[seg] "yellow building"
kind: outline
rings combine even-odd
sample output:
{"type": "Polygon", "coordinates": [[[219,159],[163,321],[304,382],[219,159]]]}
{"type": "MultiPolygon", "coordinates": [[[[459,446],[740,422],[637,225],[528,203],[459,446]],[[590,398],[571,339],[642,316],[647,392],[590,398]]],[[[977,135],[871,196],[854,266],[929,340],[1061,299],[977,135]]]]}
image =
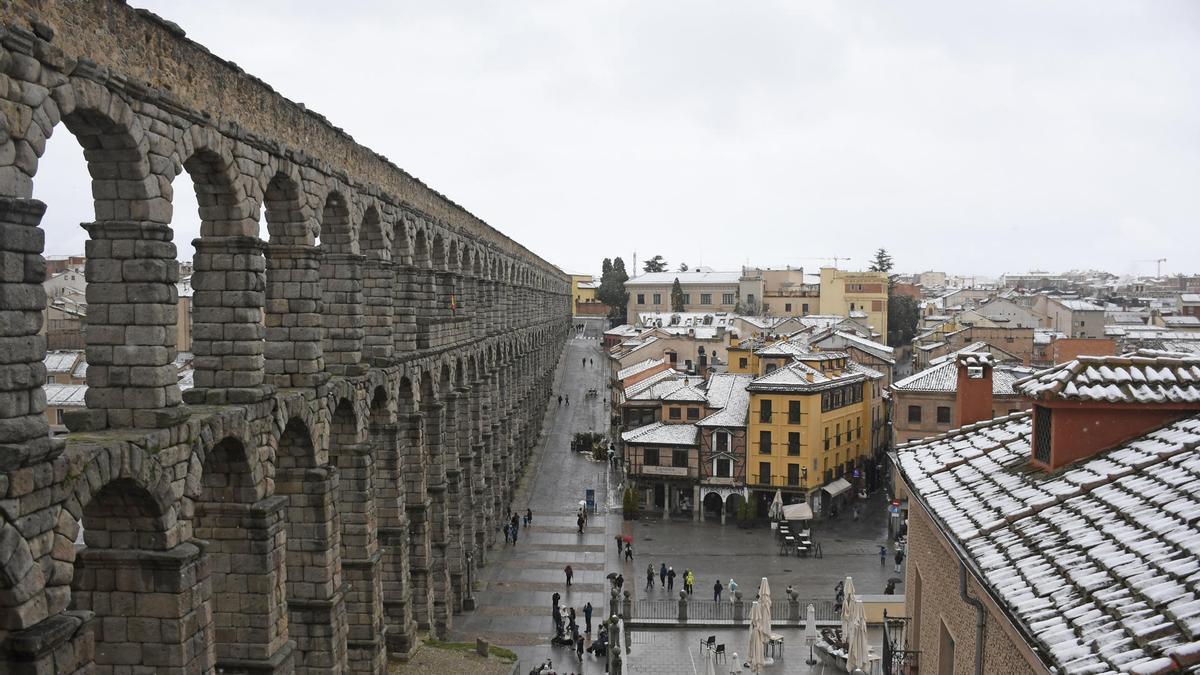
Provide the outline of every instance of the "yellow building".
{"type": "Polygon", "coordinates": [[[602,315],[607,313],[607,307],[601,303],[597,296],[597,292],[599,288],[599,283],[592,275],[572,274],[572,294],[570,302],[572,315],[602,315]]]}
{"type": "Polygon", "coordinates": [[[795,343],[784,341],[757,351],[762,372],[747,388],[750,393],[750,410],[747,440],[747,485],[756,491],[760,507],[771,499],[777,490],[787,495],[785,502],[807,501],[817,513],[848,498],[851,489],[860,489],[867,484],[867,472],[874,471],[872,444],[872,422],[882,415],[881,373],[851,361],[844,352],[801,352],[795,343]]]}
{"type": "Polygon", "coordinates": [[[871,328],[873,332],[886,339],[887,333],[887,300],[888,278],[885,272],[849,272],[830,267],[823,267],[820,271],[820,311],[824,313],[863,319],[871,328]]]}

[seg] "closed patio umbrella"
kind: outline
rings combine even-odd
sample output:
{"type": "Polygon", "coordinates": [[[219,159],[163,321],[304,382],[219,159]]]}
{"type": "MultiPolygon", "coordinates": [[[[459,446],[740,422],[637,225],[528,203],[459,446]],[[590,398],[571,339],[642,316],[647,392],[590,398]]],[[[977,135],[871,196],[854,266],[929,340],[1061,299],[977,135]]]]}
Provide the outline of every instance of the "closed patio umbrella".
{"type": "Polygon", "coordinates": [[[702,672],[703,675],[716,675],[715,659],[714,650],[701,647],[701,649],[704,654],[704,664],[702,672]]]}
{"type": "Polygon", "coordinates": [[[777,490],[768,510],[768,516],[773,520],[778,520],[783,518],[783,503],[781,490],[777,490]]]}
{"type": "Polygon", "coordinates": [[[843,593],[843,600],[841,614],[841,626],[843,633],[843,640],[849,629],[851,607],[855,596],[855,592],[852,577],[847,576],[844,582],[843,593]]]}
{"type": "Polygon", "coordinates": [[[757,601],[752,604],[748,637],[747,660],[750,671],[756,673],[763,672],[765,665],[764,650],[768,637],[768,631],[764,628],[769,622],[769,618],[765,613],[765,609],[762,603],[757,601]]]}
{"type": "Polygon", "coordinates": [[[815,606],[810,603],[807,608],[807,614],[805,632],[805,639],[810,651],[809,657],[806,662],[810,665],[817,663],[812,656],[812,648],[817,639],[818,635],[816,624],[816,617],[815,606]]]}
{"type": "MultiPolygon", "coordinates": [[[[758,603],[762,606],[764,618],[763,630],[768,640],[772,630],[772,602],[770,589],[767,577],[762,577],[758,591],[758,603]]],[[[774,662],[772,658],[766,657],[763,662],[767,665],[772,665],[774,662]]]]}
{"type": "Polygon", "coordinates": [[[848,633],[846,633],[845,638],[848,645],[847,668],[852,671],[856,668],[866,671],[869,666],[869,642],[864,610],[861,599],[856,597],[850,604],[851,608],[851,621],[848,633]]]}

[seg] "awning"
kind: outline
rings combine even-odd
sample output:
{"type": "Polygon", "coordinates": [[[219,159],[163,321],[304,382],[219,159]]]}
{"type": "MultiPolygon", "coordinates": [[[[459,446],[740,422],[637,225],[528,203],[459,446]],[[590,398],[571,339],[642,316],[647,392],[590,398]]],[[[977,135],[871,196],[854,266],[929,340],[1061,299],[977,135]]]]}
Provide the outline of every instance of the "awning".
{"type": "Polygon", "coordinates": [[[796,503],[783,506],[783,515],[785,520],[810,520],[814,517],[811,508],[807,503],[796,503]]]}
{"type": "Polygon", "coordinates": [[[850,482],[843,478],[839,478],[820,488],[832,497],[835,497],[848,490],[851,488],[850,482]]]}

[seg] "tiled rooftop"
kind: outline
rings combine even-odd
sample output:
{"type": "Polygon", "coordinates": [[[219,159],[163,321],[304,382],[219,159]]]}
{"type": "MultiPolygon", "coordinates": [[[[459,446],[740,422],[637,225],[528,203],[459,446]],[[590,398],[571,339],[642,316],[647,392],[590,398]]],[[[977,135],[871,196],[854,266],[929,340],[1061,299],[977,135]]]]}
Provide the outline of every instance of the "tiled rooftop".
{"type": "Polygon", "coordinates": [[[746,387],[753,379],[752,375],[744,374],[720,373],[712,376],[707,388],[709,406],[720,409],[698,422],[700,426],[743,427],[747,424],[750,397],[746,387]]]}
{"type": "Polygon", "coordinates": [[[47,405],[64,407],[85,406],[85,395],[88,387],[84,384],[64,384],[46,383],[44,387],[47,405]]]}
{"type": "Polygon", "coordinates": [[[964,551],[968,560],[1014,620],[1035,643],[1047,663],[1066,673],[1127,672],[1175,650],[1195,647],[1200,630],[1200,414],[1185,418],[1050,474],[1029,467],[1031,415],[1025,411],[898,447],[898,469],[946,535],[964,551]]]}
{"type": "Polygon", "coordinates": [[[627,443],[642,445],[696,445],[698,429],[695,424],[665,424],[661,422],[653,422],[653,423],[622,433],[622,440],[627,443]]]}
{"type": "Polygon", "coordinates": [[[794,362],[759,377],[752,381],[749,387],[752,391],[817,391],[865,380],[868,376],[863,372],[858,372],[849,368],[840,375],[829,376],[803,363],[794,362]]]}
{"type": "Polygon", "coordinates": [[[629,377],[633,376],[650,369],[665,362],[663,359],[646,359],[646,360],[636,363],[618,371],[617,376],[617,380],[623,380],[629,377]]]}
{"type": "Polygon", "coordinates": [[[1045,370],[1017,382],[1014,386],[1017,392],[1036,399],[1049,399],[1138,403],[1200,403],[1200,359],[1197,355],[1147,350],[1140,351],[1120,356],[1083,356],[1045,370]]]}
{"type": "Polygon", "coordinates": [[[82,352],[79,350],[58,350],[47,352],[44,358],[44,364],[48,373],[66,373],[71,372],[76,364],[76,360],[80,359],[82,352]]]}
{"type": "MultiPolygon", "coordinates": [[[[909,392],[953,393],[957,391],[957,363],[948,360],[896,382],[891,387],[892,391],[909,392]]],[[[1015,396],[1014,382],[1033,373],[1033,369],[1001,365],[992,370],[992,391],[994,396],[1015,396]]]]}

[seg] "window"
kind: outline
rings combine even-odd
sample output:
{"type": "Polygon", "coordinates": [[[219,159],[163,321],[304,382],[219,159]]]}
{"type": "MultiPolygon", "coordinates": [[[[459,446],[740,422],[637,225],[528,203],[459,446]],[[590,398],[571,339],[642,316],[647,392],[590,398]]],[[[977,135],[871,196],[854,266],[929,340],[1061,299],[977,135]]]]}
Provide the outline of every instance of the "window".
{"type": "Polygon", "coordinates": [[[673,352],[668,352],[667,355],[669,362],[673,365],[677,363],[677,354],[673,352]]]}
{"type": "Polygon", "coordinates": [[[657,466],[659,463],[659,450],[655,448],[647,448],[643,450],[643,463],[647,466],[657,466]]]}
{"type": "Polygon", "coordinates": [[[792,309],[792,304],[790,303],[785,303],[785,312],[791,313],[792,309]]]}
{"type": "Polygon", "coordinates": [[[685,468],[688,466],[688,451],[685,449],[675,449],[672,454],[672,467],[685,468]]]}
{"type": "Polygon", "coordinates": [[[771,432],[765,430],[759,432],[759,438],[760,454],[771,454],[771,432]]]}
{"type": "Polygon", "coordinates": [[[719,453],[725,452],[729,452],[730,446],[730,435],[728,432],[720,431],[713,434],[713,442],[714,450],[719,453]]]}
{"type": "Polygon", "coordinates": [[[841,430],[840,423],[835,426],[835,445],[840,447],[842,440],[841,430]]]}
{"type": "Polygon", "coordinates": [[[939,646],[938,659],[938,667],[937,671],[939,675],[953,675],[954,671],[955,651],[955,642],[943,620],[940,624],[939,646]]]}
{"type": "Polygon", "coordinates": [[[851,302],[850,305],[850,311],[852,311],[852,312],[856,310],[856,306],[854,302],[851,302]]]}
{"type": "Polygon", "coordinates": [[[709,293],[700,293],[700,305],[712,305],[712,295],[709,293]]]}
{"type": "Polygon", "coordinates": [[[662,304],[661,294],[659,293],[654,293],[653,296],[653,304],[658,305],[662,304]]]}
{"type": "Polygon", "coordinates": [[[801,467],[797,464],[793,463],[788,465],[788,486],[799,486],[801,478],[801,467]]]}
{"type": "Polygon", "coordinates": [[[735,304],[735,297],[733,293],[723,293],[722,298],[722,304],[726,305],[730,305],[735,304]]]}
{"type": "Polygon", "coordinates": [[[714,477],[720,477],[725,478],[732,477],[732,462],[729,457],[719,457],[714,460],[713,469],[713,473],[714,477]]]}
{"type": "Polygon", "coordinates": [[[772,401],[768,399],[760,400],[760,422],[767,423],[771,422],[772,412],[772,401]]]}
{"type": "Polygon", "coordinates": [[[690,298],[690,294],[688,293],[683,293],[682,296],[682,300],[684,305],[692,304],[691,303],[690,298]]]}
{"type": "Polygon", "coordinates": [[[677,407],[669,407],[668,410],[668,415],[669,419],[674,420],[681,420],[681,409],[677,407]]]}
{"type": "Polygon", "coordinates": [[[771,467],[770,462],[759,462],[759,483],[770,485],[771,467]]]}
{"type": "Polygon", "coordinates": [[[800,455],[800,434],[797,432],[789,432],[788,437],[788,455],[800,455]]]}
{"type": "Polygon", "coordinates": [[[1034,423],[1034,460],[1049,464],[1051,456],[1052,418],[1050,409],[1040,406],[1035,406],[1034,423]]]}
{"type": "Polygon", "coordinates": [[[739,368],[744,369],[748,368],[748,358],[744,357],[739,357],[739,368]]]}
{"type": "Polygon", "coordinates": [[[909,423],[921,423],[922,415],[921,407],[917,405],[910,405],[908,408],[908,413],[907,418],[909,423]]]}
{"type": "Polygon", "coordinates": [[[789,401],[788,418],[788,424],[799,424],[801,421],[801,402],[793,400],[794,401],[789,401]]]}
{"type": "Polygon", "coordinates": [[[638,305],[644,305],[645,303],[645,295],[640,293],[636,295],[636,300],[638,305]]]}
{"type": "Polygon", "coordinates": [[[64,416],[63,412],[64,412],[62,408],[58,408],[55,410],[56,424],[60,425],[64,425],[64,416]]]}
{"type": "Polygon", "coordinates": [[[699,408],[689,407],[687,410],[687,414],[686,416],[688,420],[698,420],[700,417],[700,412],[699,408]]]}
{"type": "Polygon", "coordinates": [[[765,373],[770,373],[777,369],[778,365],[773,363],[769,363],[765,365],[765,373]]]}
{"type": "Polygon", "coordinates": [[[824,448],[827,452],[830,448],[830,437],[829,428],[825,426],[824,431],[824,448]]]}
{"type": "Polygon", "coordinates": [[[801,306],[801,311],[803,315],[805,315],[809,314],[810,310],[809,309],[809,304],[805,303],[804,302],[801,306]]]}
{"type": "Polygon", "coordinates": [[[937,406],[937,422],[940,424],[949,424],[951,421],[951,412],[949,406],[937,406]]]}

